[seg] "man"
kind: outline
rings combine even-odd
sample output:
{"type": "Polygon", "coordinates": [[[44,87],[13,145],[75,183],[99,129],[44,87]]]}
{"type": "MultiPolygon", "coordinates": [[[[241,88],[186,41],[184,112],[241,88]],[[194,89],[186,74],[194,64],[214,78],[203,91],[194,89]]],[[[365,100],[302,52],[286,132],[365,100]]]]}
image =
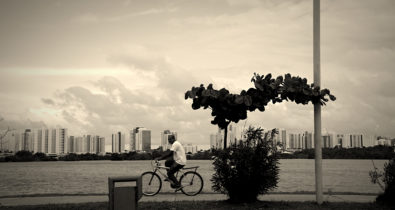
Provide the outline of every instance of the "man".
{"type": "Polygon", "coordinates": [[[172,187],[177,189],[177,190],[181,188],[181,184],[178,181],[174,175],[175,173],[186,165],[186,158],[185,151],[183,147],[180,142],[176,141],[174,135],[169,135],[168,138],[168,142],[172,145],[169,153],[163,155],[162,157],[156,158],[156,160],[160,160],[167,159],[165,163],[165,166],[170,168],[167,172],[168,177],[172,183],[172,187]]]}

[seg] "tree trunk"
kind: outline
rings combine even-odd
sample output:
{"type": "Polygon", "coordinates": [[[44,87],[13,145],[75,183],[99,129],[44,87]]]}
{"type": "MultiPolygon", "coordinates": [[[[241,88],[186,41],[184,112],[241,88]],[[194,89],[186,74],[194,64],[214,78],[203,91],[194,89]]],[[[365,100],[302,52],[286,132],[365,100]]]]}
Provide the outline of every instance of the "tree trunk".
{"type": "Polygon", "coordinates": [[[228,123],[227,121],[226,127],[224,129],[224,149],[228,148],[227,147],[227,140],[228,126],[230,124],[230,120],[228,123]]]}
{"type": "Polygon", "coordinates": [[[228,148],[227,147],[227,136],[228,126],[226,126],[224,130],[224,149],[228,148]]]}

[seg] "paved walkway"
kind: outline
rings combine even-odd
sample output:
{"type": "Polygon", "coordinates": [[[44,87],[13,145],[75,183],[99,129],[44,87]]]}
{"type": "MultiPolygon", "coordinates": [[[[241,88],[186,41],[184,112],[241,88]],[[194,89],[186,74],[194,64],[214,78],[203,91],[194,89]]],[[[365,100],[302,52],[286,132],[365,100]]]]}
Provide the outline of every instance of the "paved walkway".
{"type": "MultiPolygon", "coordinates": [[[[69,195],[67,196],[46,196],[24,197],[20,197],[0,198],[0,206],[7,206],[30,205],[53,204],[78,203],[101,202],[108,202],[108,195],[77,195],[75,196],[69,195]]],[[[225,195],[213,193],[206,193],[195,196],[188,196],[178,193],[174,194],[170,193],[168,194],[161,194],[151,197],[144,196],[139,202],[145,202],[180,201],[191,201],[195,200],[204,201],[226,200],[228,198],[225,195]]],[[[268,194],[259,197],[260,200],[267,201],[295,201],[299,202],[310,201],[314,202],[316,199],[315,194],[268,194]]],[[[324,195],[324,201],[333,202],[348,202],[369,203],[375,201],[376,196],[372,195],[324,195]]]]}

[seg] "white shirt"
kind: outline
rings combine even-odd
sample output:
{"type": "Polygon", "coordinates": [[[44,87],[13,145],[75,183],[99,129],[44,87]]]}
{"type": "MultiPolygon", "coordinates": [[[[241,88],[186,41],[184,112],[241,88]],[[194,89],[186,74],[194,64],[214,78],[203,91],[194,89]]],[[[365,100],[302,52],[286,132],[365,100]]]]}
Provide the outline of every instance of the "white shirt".
{"type": "Polygon", "coordinates": [[[175,162],[181,165],[186,165],[186,158],[185,151],[182,145],[177,141],[174,141],[170,150],[173,151],[173,158],[175,162]]]}

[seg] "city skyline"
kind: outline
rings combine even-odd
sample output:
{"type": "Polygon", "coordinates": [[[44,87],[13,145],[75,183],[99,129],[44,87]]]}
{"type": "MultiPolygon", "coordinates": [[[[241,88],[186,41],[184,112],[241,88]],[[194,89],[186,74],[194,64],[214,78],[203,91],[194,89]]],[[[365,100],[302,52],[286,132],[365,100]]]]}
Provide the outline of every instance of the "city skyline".
{"type": "MultiPolygon", "coordinates": [[[[211,83],[218,89],[224,87],[234,94],[254,86],[250,81],[254,73],[280,75],[287,73],[307,78],[310,84],[313,80],[313,59],[312,2],[308,0],[292,0],[286,1],[258,0],[181,1],[93,1],[79,2],[39,0],[35,1],[20,1],[2,0],[0,4],[0,27],[8,29],[0,31],[0,120],[0,130],[9,128],[19,129],[61,126],[69,129],[69,135],[77,136],[81,133],[94,133],[107,139],[106,146],[110,145],[113,132],[121,131],[126,134],[135,126],[143,126],[151,130],[152,145],[160,145],[161,137],[160,131],[167,129],[177,131],[178,139],[185,144],[210,145],[210,134],[217,131],[217,126],[211,124],[210,110],[192,110],[190,100],[184,100],[184,93],[192,87],[211,83]]],[[[391,0],[370,0],[350,1],[333,0],[321,2],[321,61],[322,87],[329,89],[338,99],[322,107],[322,127],[325,132],[356,133],[395,137],[395,92],[393,82],[395,75],[395,29],[391,26],[395,20],[395,3],[391,0]]],[[[249,112],[246,124],[260,125],[267,128],[285,128],[291,130],[313,130],[313,108],[311,104],[303,106],[285,102],[280,104],[268,105],[265,112],[249,112]]]]}
{"type": "MultiPolygon", "coordinates": [[[[122,153],[131,151],[146,152],[156,149],[160,147],[165,150],[170,149],[168,142],[168,136],[173,135],[177,138],[177,132],[167,130],[161,131],[161,145],[151,145],[151,130],[141,127],[137,127],[132,129],[129,136],[119,131],[112,135],[110,145],[106,144],[105,137],[89,134],[85,134],[81,136],[76,136],[68,135],[68,128],[57,128],[51,128],[12,130],[1,142],[1,151],[10,151],[15,152],[24,150],[35,152],[40,152],[52,155],[56,154],[59,155],[71,153],[82,154],[89,153],[94,154],[117,153],[122,153]]],[[[387,139],[381,136],[370,136],[362,134],[338,133],[331,133],[327,132],[322,134],[322,148],[329,148],[339,147],[346,148],[353,148],[372,147],[378,145],[382,145],[391,146],[395,145],[395,139],[387,139]]],[[[276,128],[277,133],[273,136],[273,142],[283,151],[289,151],[314,148],[314,133],[309,131],[289,132],[283,128],[276,128]]],[[[195,153],[200,150],[206,150],[212,148],[223,148],[223,143],[224,135],[223,130],[218,129],[217,133],[209,135],[210,145],[199,145],[187,143],[183,144],[185,151],[195,153]]],[[[228,144],[231,145],[245,140],[243,136],[246,129],[236,124],[231,124],[228,134],[228,144]]],[[[270,136],[271,130],[263,130],[270,136]]]]}

